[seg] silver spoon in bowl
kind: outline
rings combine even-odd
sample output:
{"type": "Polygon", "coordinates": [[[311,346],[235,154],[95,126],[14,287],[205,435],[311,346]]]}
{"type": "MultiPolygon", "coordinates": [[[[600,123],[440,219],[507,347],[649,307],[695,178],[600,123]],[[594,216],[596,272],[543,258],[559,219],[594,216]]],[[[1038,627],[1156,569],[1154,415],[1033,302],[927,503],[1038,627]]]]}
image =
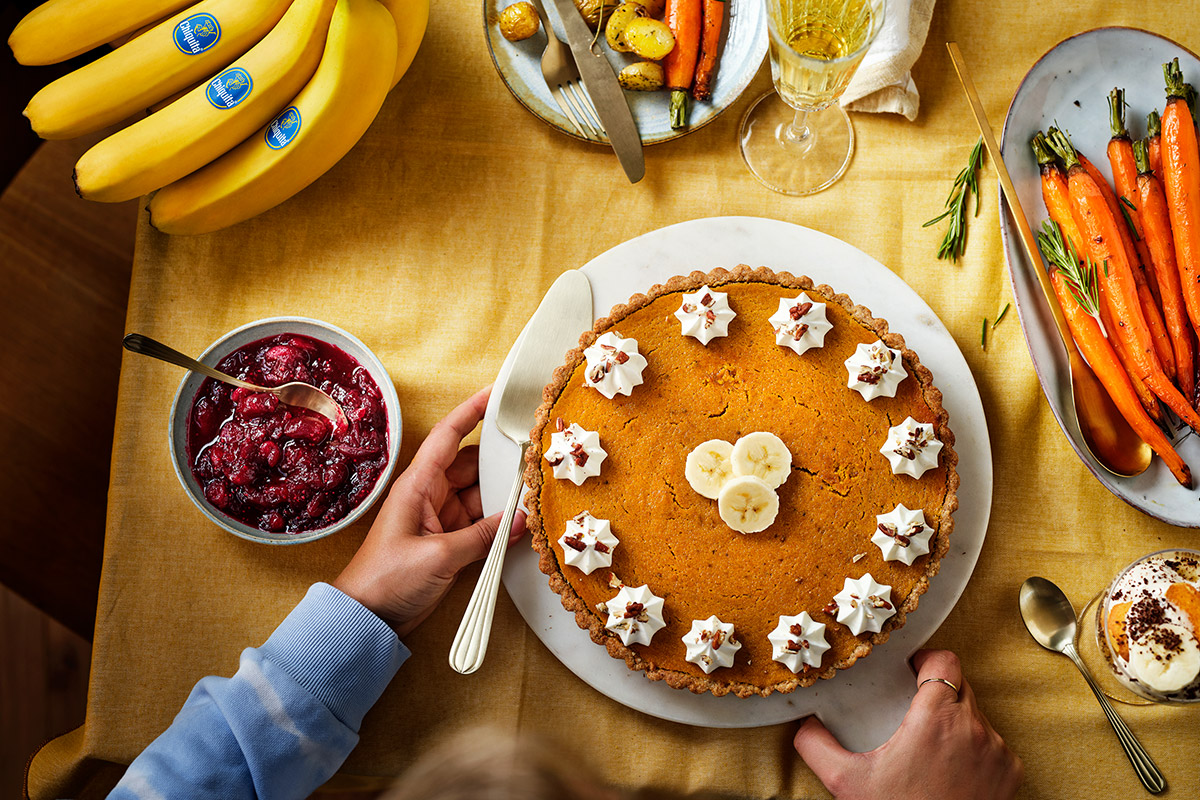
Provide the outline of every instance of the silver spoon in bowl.
{"type": "Polygon", "coordinates": [[[1067,656],[1081,672],[1100,704],[1145,789],[1152,794],[1159,794],[1167,788],[1165,778],[1140,743],[1117,714],[1090,675],[1075,648],[1076,614],[1069,600],[1058,586],[1045,578],[1031,577],[1022,584],[1019,594],[1019,607],[1024,622],[1032,637],[1043,647],[1067,656]]]}
{"type": "Polygon", "coordinates": [[[342,430],[348,425],[344,410],[327,393],[309,384],[301,382],[291,382],[275,387],[263,387],[229,376],[151,338],[135,333],[124,336],[123,345],[129,351],[159,359],[225,383],[252,391],[273,395],[283,404],[310,410],[328,419],[336,432],[342,430]]]}

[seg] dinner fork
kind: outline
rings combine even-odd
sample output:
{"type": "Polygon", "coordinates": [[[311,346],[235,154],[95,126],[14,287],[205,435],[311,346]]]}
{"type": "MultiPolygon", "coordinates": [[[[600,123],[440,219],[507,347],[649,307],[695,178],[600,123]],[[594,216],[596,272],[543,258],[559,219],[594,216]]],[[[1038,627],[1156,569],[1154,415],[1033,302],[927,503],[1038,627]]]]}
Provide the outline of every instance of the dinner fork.
{"type": "Polygon", "coordinates": [[[547,35],[547,44],[541,60],[541,67],[544,79],[556,103],[579,134],[587,139],[606,140],[606,136],[593,103],[587,93],[569,47],[558,38],[551,25],[541,0],[531,0],[540,18],[547,35]]]}

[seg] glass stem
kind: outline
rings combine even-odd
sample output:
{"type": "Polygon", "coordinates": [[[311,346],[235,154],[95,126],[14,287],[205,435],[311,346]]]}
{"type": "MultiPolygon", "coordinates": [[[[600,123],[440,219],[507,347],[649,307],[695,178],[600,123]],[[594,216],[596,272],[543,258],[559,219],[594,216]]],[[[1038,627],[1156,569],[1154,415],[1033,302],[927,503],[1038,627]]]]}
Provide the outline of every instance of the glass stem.
{"type": "Polygon", "coordinates": [[[788,147],[798,150],[801,155],[808,152],[814,144],[815,134],[809,127],[807,123],[809,112],[804,110],[796,109],[794,118],[791,123],[782,133],[783,143],[788,147]]]}

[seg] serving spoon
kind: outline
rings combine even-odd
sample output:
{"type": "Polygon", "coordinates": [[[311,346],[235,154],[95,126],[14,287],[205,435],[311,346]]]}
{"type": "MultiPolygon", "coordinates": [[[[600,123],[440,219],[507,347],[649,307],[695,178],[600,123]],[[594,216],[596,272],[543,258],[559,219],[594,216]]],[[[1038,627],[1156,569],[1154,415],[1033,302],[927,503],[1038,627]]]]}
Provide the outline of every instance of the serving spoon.
{"type": "Polygon", "coordinates": [[[343,409],[325,392],[309,384],[301,382],[291,382],[275,387],[263,387],[233,377],[206,365],[150,337],[135,333],[124,336],[123,345],[129,351],[148,356],[191,370],[221,382],[252,391],[273,395],[283,404],[310,410],[328,419],[336,432],[345,429],[347,422],[343,409]]]}
{"type": "Polygon", "coordinates": [[[1058,586],[1043,577],[1031,577],[1022,584],[1019,594],[1019,606],[1024,623],[1032,636],[1042,647],[1067,656],[1081,672],[1102,708],[1143,786],[1152,794],[1159,794],[1167,788],[1165,778],[1140,743],[1117,714],[1100,690],[1075,649],[1076,614],[1069,600],[1058,586]]]}
{"type": "Polygon", "coordinates": [[[1148,468],[1153,456],[1151,448],[1133,431],[1076,347],[1045,270],[1041,268],[1042,261],[1033,235],[971,78],[956,43],[948,42],[947,48],[996,171],[1004,196],[1008,203],[1022,243],[1044,294],[1068,358],[1068,377],[1071,387],[1071,405],[1067,412],[1074,412],[1085,447],[1102,467],[1117,476],[1128,477],[1140,474],[1148,468]]]}

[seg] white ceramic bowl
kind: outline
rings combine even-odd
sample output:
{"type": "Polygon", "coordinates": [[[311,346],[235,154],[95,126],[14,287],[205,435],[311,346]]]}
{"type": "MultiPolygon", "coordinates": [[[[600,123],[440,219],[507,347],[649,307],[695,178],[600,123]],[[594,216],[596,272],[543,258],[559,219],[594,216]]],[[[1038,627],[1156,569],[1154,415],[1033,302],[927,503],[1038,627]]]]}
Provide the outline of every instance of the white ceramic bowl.
{"type": "Polygon", "coordinates": [[[249,323],[224,335],[205,350],[198,360],[214,367],[230,353],[250,343],[286,333],[301,334],[336,346],[358,361],[369,373],[380,389],[387,414],[388,461],[370,494],[341,520],[327,527],[299,533],[270,533],[248,526],[220,512],[207,501],[199,484],[192,472],[187,446],[188,417],[195,397],[205,377],[189,371],[182,381],[173,401],[170,417],[169,441],[173,465],[182,486],[195,505],[216,525],[240,537],[265,544],[295,544],[319,539],[351,525],[376,502],[387,488],[399,453],[402,427],[399,399],[389,374],[380,360],[358,339],[340,328],[317,320],[300,317],[274,317],[249,323]]]}

